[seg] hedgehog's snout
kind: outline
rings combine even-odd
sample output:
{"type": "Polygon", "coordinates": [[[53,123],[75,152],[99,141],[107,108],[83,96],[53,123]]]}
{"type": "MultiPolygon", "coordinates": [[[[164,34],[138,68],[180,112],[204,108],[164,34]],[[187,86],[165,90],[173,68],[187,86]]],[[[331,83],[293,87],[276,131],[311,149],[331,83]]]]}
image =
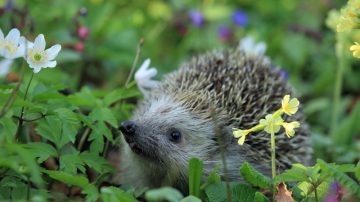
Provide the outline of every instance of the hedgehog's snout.
{"type": "Polygon", "coordinates": [[[135,122],[133,121],[125,121],[121,123],[119,128],[124,135],[127,136],[134,136],[136,133],[136,128],[137,126],[135,122]]]}

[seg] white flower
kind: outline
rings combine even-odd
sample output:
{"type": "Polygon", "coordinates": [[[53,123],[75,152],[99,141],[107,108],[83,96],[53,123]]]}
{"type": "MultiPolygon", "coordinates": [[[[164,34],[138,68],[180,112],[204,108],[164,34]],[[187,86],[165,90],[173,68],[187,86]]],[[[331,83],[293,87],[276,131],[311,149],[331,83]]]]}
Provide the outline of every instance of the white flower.
{"type": "Polygon", "coordinates": [[[151,62],[149,58],[145,60],[141,66],[137,71],[135,74],[135,80],[137,83],[139,89],[145,96],[148,94],[148,90],[151,89],[156,88],[159,84],[160,83],[159,81],[151,80],[151,78],[155,76],[157,74],[157,70],[153,67],[149,69],[150,62],[151,62]]]}
{"type": "Polygon", "coordinates": [[[239,48],[242,50],[244,50],[246,54],[259,56],[263,56],[266,50],[266,44],[263,42],[256,43],[254,39],[255,38],[249,37],[251,36],[247,36],[241,40],[239,44],[239,48]]]}
{"type": "Polygon", "coordinates": [[[21,57],[23,57],[25,52],[25,39],[24,37],[20,37],[20,33],[18,29],[14,28],[13,29],[12,28],[6,37],[5,38],[3,33],[0,28],[0,55],[8,59],[13,59],[21,57]]]}
{"type": "Polygon", "coordinates": [[[39,34],[36,38],[33,44],[30,44],[28,50],[26,57],[27,62],[32,69],[33,69],[34,73],[38,73],[41,69],[42,68],[46,68],[48,67],[53,68],[58,64],[54,60],[55,58],[58,54],[61,49],[61,47],[58,43],[50,48],[45,50],[46,42],[43,34],[39,34]]]}
{"type": "Polygon", "coordinates": [[[13,62],[13,59],[5,59],[1,61],[0,64],[0,77],[3,77],[7,75],[11,66],[13,62]]]}

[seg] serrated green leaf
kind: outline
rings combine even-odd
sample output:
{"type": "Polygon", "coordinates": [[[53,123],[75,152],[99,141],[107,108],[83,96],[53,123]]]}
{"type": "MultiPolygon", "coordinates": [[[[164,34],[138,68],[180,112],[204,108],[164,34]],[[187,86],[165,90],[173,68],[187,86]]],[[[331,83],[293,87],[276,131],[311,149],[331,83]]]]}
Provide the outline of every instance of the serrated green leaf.
{"type": "Polygon", "coordinates": [[[145,199],[149,201],[161,201],[165,200],[171,202],[179,202],[183,197],[181,193],[177,190],[173,188],[169,187],[165,187],[158,189],[154,189],[150,190],[145,193],[145,199]]]}
{"type": "Polygon", "coordinates": [[[77,153],[75,154],[67,154],[60,156],[60,170],[64,171],[71,174],[76,174],[78,169],[83,173],[85,173],[85,170],[84,163],[81,159],[79,155],[77,153]]]}
{"type": "Polygon", "coordinates": [[[246,162],[241,166],[240,171],[240,172],[246,181],[252,185],[258,187],[262,188],[266,188],[271,189],[272,185],[272,182],[270,178],[264,175],[253,168],[246,162]]]}
{"type": "Polygon", "coordinates": [[[62,171],[43,170],[44,173],[48,174],[48,176],[56,180],[63,182],[68,185],[77,186],[83,189],[83,192],[87,194],[87,200],[90,201],[95,201],[98,199],[99,195],[97,189],[94,185],[90,183],[86,177],[77,175],[73,175],[63,171],[62,171]]]}
{"type": "Polygon", "coordinates": [[[23,146],[36,157],[38,158],[36,162],[41,163],[46,160],[50,157],[55,157],[58,155],[56,149],[52,146],[49,144],[44,143],[40,142],[32,142],[27,144],[23,146]]]}
{"type": "Polygon", "coordinates": [[[115,117],[109,108],[95,108],[89,115],[90,118],[95,121],[95,120],[99,121],[103,121],[109,123],[112,127],[117,128],[118,128],[118,123],[115,117]]]}
{"type": "Polygon", "coordinates": [[[200,187],[202,175],[202,161],[199,159],[195,158],[191,158],[189,162],[189,191],[190,195],[192,195],[198,197],[200,196],[200,187]]]}
{"type": "Polygon", "coordinates": [[[130,194],[116,187],[103,187],[105,188],[101,188],[101,198],[103,202],[136,202],[137,200],[130,194]]]}
{"type": "Polygon", "coordinates": [[[337,170],[336,169],[333,165],[328,164],[322,160],[318,158],[317,163],[320,164],[321,168],[323,171],[328,173],[338,181],[344,186],[354,193],[357,197],[360,197],[360,186],[352,179],[344,173],[341,172],[337,170]]]}
{"type": "Polygon", "coordinates": [[[14,121],[11,117],[11,114],[9,113],[10,116],[7,116],[0,119],[0,142],[4,142],[4,141],[8,143],[12,142],[15,136],[17,128],[17,123],[16,125],[14,121]]]}
{"type": "Polygon", "coordinates": [[[101,174],[105,172],[109,172],[113,171],[112,166],[103,158],[96,154],[87,152],[84,152],[80,154],[80,156],[81,160],[88,166],[96,171],[101,174]]]}
{"type": "Polygon", "coordinates": [[[180,200],[180,202],[200,202],[202,201],[198,198],[194,196],[190,195],[191,196],[188,196],[180,200]]]}

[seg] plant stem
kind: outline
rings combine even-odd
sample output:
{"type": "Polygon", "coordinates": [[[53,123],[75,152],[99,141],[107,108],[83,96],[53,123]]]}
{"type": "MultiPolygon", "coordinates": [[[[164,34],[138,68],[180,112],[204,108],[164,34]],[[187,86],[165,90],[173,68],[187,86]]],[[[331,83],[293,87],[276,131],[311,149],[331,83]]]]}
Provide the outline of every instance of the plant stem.
{"type": "Polygon", "coordinates": [[[331,135],[337,128],[337,123],[339,115],[339,107],[341,95],[343,78],[343,74],[344,70],[347,65],[346,63],[346,59],[344,53],[344,38],[342,33],[337,33],[336,54],[336,55],[338,62],[338,67],[336,70],[336,74],[334,91],[333,98],[333,107],[331,123],[330,129],[331,135]]]}
{"type": "MultiPolygon", "coordinates": [[[[20,117],[19,120],[17,130],[15,137],[15,139],[17,139],[21,131],[21,129],[24,119],[23,119],[25,107],[23,106],[21,109],[20,117]]],[[[29,88],[31,84],[34,74],[32,71],[30,79],[27,85],[23,100],[26,101],[27,96],[29,88]]]]}
{"type": "Polygon", "coordinates": [[[314,187],[315,199],[315,201],[318,202],[317,186],[316,188],[316,186],[312,186],[314,187]]]}
{"type": "MultiPolygon", "coordinates": [[[[275,168],[276,168],[275,165],[275,134],[273,130],[271,132],[271,161],[272,177],[273,181],[276,175],[275,168]]],[[[276,188],[275,190],[276,185],[274,184],[273,185],[273,189],[272,191],[273,195],[273,199],[275,196],[275,192],[276,188]]]]}
{"type": "Polygon", "coordinates": [[[25,59],[22,63],[21,68],[20,78],[14,89],[9,97],[6,101],[6,102],[3,106],[0,111],[0,118],[1,118],[5,115],[8,110],[12,105],[15,100],[16,96],[22,82],[24,76],[25,70],[25,59]]]}
{"type": "Polygon", "coordinates": [[[128,76],[127,80],[125,84],[125,85],[127,88],[134,72],[136,66],[140,55],[142,46],[144,42],[144,40],[145,39],[141,38],[138,44],[136,53],[135,58],[132,65],[130,73],[128,76]]]}
{"type": "Polygon", "coordinates": [[[271,159],[272,175],[272,179],[274,179],[276,175],[275,168],[275,134],[272,130],[271,135],[271,159]]]}

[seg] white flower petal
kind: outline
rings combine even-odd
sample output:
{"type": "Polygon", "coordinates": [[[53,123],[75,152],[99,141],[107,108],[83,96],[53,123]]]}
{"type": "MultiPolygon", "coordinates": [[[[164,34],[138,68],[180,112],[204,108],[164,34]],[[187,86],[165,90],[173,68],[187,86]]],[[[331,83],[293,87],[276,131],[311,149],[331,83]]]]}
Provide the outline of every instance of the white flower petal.
{"type": "Polygon", "coordinates": [[[19,41],[20,37],[20,33],[18,29],[14,28],[13,29],[12,28],[6,37],[5,40],[9,40],[13,42],[13,43],[17,45],[19,41]]]}
{"type": "Polygon", "coordinates": [[[41,68],[39,67],[37,67],[33,69],[33,72],[36,73],[40,72],[41,68]]]}
{"type": "Polygon", "coordinates": [[[149,66],[151,62],[151,61],[148,57],[143,63],[141,66],[138,71],[142,71],[146,70],[149,66]]]}
{"type": "Polygon", "coordinates": [[[50,68],[54,68],[57,64],[57,62],[55,61],[51,61],[47,62],[44,66],[44,68],[49,67],[50,68]]]}
{"type": "Polygon", "coordinates": [[[266,50],[266,44],[263,42],[261,42],[257,44],[254,49],[253,52],[258,55],[264,55],[264,54],[266,50]]]}
{"type": "Polygon", "coordinates": [[[252,37],[248,36],[244,38],[240,41],[240,48],[246,51],[251,51],[252,47],[253,49],[254,43],[254,39],[252,37]]]}
{"type": "Polygon", "coordinates": [[[141,87],[146,88],[152,89],[157,87],[160,83],[159,81],[151,80],[147,80],[149,81],[139,83],[140,86],[141,84],[141,87]]]}
{"type": "Polygon", "coordinates": [[[57,44],[55,45],[50,48],[46,50],[46,52],[48,56],[48,60],[52,60],[55,59],[56,55],[57,56],[61,49],[61,45],[57,44]]]}
{"type": "Polygon", "coordinates": [[[37,51],[41,51],[45,50],[45,48],[46,44],[45,39],[43,34],[39,34],[36,38],[34,42],[34,49],[39,50],[37,51]]]}
{"type": "Polygon", "coordinates": [[[11,59],[5,59],[1,61],[0,64],[0,77],[2,77],[8,74],[10,68],[13,63],[13,60],[11,59]]]}

